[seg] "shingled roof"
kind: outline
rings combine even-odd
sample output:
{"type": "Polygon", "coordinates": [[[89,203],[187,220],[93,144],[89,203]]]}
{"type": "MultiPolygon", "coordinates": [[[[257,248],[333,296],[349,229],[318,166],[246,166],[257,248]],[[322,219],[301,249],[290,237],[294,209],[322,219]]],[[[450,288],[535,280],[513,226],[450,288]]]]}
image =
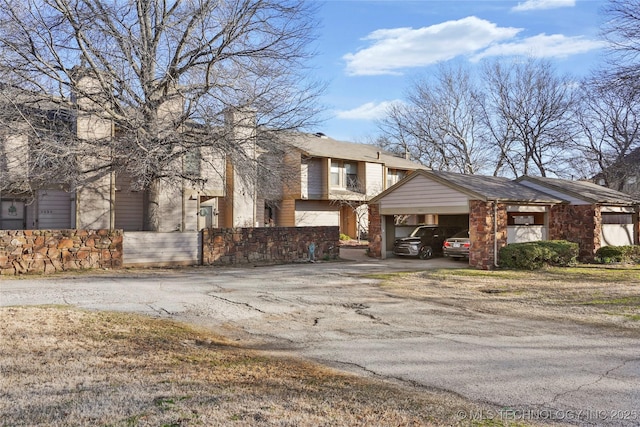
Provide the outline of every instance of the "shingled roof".
{"type": "Polygon", "coordinates": [[[412,170],[428,168],[418,163],[397,156],[373,145],[367,144],[361,144],[336,140],[325,136],[321,134],[298,133],[286,138],[284,142],[300,150],[309,157],[317,157],[332,158],[385,164],[387,167],[412,170]]]}
{"type": "Polygon", "coordinates": [[[538,177],[524,176],[515,181],[519,183],[528,181],[543,187],[545,187],[552,191],[566,194],[571,196],[591,203],[602,204],[627,204],[632,205],[640,203],[640,202],[628,194],[621,192],[583,180],[575,181],[545,177],[538,177]]]}
{"type": "Polygon", "coordinates": [[[543,204],[569,203],[573,200],[579,199],[588,203],[618,205],[636,205],[640,202],[629,195],[585,181],[575,181],[553,178],[532,177],[526,176],[514,180],[502,177],[462,174],[458,173],[426,170],[418,170],[405,178],[394,186],[389,188],[372,199],[374,203],[407,182],[421,176],[435,181],[466,194],[472,198],[485,201],[494,200],[505,202],[543,204]]]}
{"type": "Polygon", "coordinates": [[[559,203],[565,200],[548,194],[522,185],[508,178],[500,177],[464,174],[448,172],[430,171],[424,175],[432,175],[442,179],[458,187],[472,192],[480,196],[485,200],[511,201],[537,203],[559,203]]]}

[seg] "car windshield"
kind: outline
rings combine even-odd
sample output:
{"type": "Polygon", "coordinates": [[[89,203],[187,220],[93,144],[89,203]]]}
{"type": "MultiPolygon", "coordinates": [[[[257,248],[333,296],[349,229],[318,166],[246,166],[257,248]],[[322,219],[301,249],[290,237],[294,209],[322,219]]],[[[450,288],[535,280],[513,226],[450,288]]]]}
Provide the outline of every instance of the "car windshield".
{"type": "Polygon", "coordinates": [[[432,231],[432,229],[427,227],[421,227],[416,229],[411,233],[410,237],[423,237],[431,233],[432,231]]]}
{"type": "Polygon", "coordinates": [[[463,230],[453,235],[451,238],[469,238],[469,231],[467,230],[463,230]]]}

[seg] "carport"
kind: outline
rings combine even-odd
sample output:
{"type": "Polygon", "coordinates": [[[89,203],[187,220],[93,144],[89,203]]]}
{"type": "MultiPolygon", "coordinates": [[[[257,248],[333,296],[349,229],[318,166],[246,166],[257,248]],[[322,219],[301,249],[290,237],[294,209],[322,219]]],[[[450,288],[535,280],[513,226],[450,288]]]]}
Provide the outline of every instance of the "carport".
{"type": "Polygon", "coordinates": [[[565,202],[564,200],[525,186],[506,178],[418,170],[377,196],[370,201],[369,252],[372,256],[384,259],[390,254],[397,234],[395,221],[396,215],[417,215],[439,225],[469,227],[471,242],[470,265],[485,269],[493,268],[496,263],[498,248],[512,242],[546,239],[549,234],[549,212],[552,205],[565,202]]]}
{"type": "Polygon", "coordinates": [[[640,202],[628,195],[590,182],[526,176],[512,181],[507,178],[418,170],[372,199],[369,204],[369,255],[385,259],[392,248],[396,236],[395,215],[424,215],[442,225],[468,225],[471,244],[469,255],[469,265],[483,269],[491,269],[497,266],[498,250],[507,244],[534,241],[560,239],[578,242],[581,260],[591,260],[601,246],[638,244],[640,240],[640,202]]]}

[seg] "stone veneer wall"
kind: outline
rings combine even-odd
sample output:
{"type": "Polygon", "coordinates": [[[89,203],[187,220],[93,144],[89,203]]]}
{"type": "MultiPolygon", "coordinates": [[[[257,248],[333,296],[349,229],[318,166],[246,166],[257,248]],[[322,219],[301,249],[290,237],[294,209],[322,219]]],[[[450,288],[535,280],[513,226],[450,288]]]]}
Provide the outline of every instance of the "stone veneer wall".
{"type": "Polygon", "coordinates": [[[602,239],[601,215],[600,208],[592,205],[556,205],[551,207],[550,211],[549,226],[549,240],[568,240],[579,244],[579,259],[582,261],[589,261],[593,260],[596,250],[600,248],[602,239]]]}
{"type": "Polygon", "coordinates": [[[470,213],[469,222],[470,226],[469,230],[470,238],[472,243],[469,255],[469,265],[480,269],[489,270],[494,268],[496,260],[495,258],[494,235],[497,240],[497,250],[507,245],[507,213],[505,204],[498,204],[497,209],[497,234],[494,230],[494,202],[487,202],[476,200],[469,200],[470,213]]]}
{"type": "Polygon", "coordinates": [[[261,228],[225,228],[203,229],[202,234],[202,265],[227,265],[257,263],[277,263],[309,260],[309,247],[310,243],[315,243],[315,260],[336,259],[339,253],[339,227],[265,227],[261,228]]]}
{"type": "Polygon", "coordinates": [[[369,204],[369,223],[368,234],[369,238],[368,247],[368,255],[378,259],[382,258],[382,232],[381,223],[380,208],[378,204],[369,204]]]}
{"type": "Polygon", "coordinates": [[[122,250],[123,234],[122,230],[70,230],[0,230],[0,275],[13,275],[27,273],[48,273],[67,270],[97,268],[118,268],[122,266],[122,250]]]}

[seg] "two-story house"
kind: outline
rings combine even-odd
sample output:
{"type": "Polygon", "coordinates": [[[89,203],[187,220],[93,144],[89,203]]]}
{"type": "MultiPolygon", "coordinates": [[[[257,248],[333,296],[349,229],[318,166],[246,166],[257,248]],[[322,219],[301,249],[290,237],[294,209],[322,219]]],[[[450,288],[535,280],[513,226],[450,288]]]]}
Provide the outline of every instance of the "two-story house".
{"type": "MultiPolygon", "coordinates": [[[[367,201],[402,178],[409,172],[422,166],[382,151],[374,146],[336,141],[319,134],[290,133],[278,136],[281,152],[275,153],[262,140],[269,132],[256,128],[254,115],[227,110],[224,129],[219,129],[226,136],[249,142],[245,158],[266,159],[271,155],[276,157],[269,175],[273,181],[273,170],[281,171],[279,181],[266,184],[266,180],[247,180],[238,172],[234,159],[213,147],[200,146],[176,159],[172,166],[180,175],[193,178],[175,181],[160,180],[160,197],[157,203],[159,218],[158,232],[198,230],[207,227],[300,226],[339,225],[344,233],[354,237],[367,228],[367,201]]],[[[21,91],[22,112],[10,126],[4,123],[0,140],[0,171],[3,182],[20,181],[29,183],[23,187],[0,186],[0,229],[63,229],[68,228],[146,230],[145,218],[149,203],[149,192],[136,187],[130,174],[101,165],[100,143],[93,157],[85,157],[81,164],[68,164],[84,171],[86,179],[74,182],[53,177],[42,182],[35,182],[29,174],[37,154],[35,149],[43,132],[61,126],[76,143],[103,141],[105,146],[120,136],[116,122],[92,112],[91,100],[74,98],[76,105],[56,102],[31,102],[32,98],[44,98],[21,91]],[[49,128],[35,132],[30,122],[34,116],[47,118],[49,128]]],[[[95,83],[90,74],[79,78],[79,84],[90,86],[95,83]]],[[[165,117],[180,109],[180,102],[163,110],[165,117]]],[[[185,126],[185,134],[200,131],[195,123],[192,128],[185,126]]],[[[256,161],[254,167],[265,167],[268,163],[256,161]]]]}
{"type": "Polygon", "coordinates": [[[287,147],[284,163],[291,172],[284,181],[281,199],[267,206],[265,217],[269,223],[280,226],[339,226],[342,233],[355,238],[365,233],[368,227],[368,215],[367,202],[373,197],[397,182],[413,171],[427,168],[419,164],[386,152],[375,146],[368,144],[359,144],[334,140],[322,134],[297,133],[289,135],[283,142],[287,147]]]}
{"type": "MultiPolygon", "coordinates": [[[[91,103],[97,101],[78,97],[69,102],[3,85],[3,99],[11,99],[12,116],[4,115],[0,125],[0,229],[122,229],[126,231],[136,231],[148,229],[145,223],[146,212],[149,207],[149,192],[137,187],[129,174],[112,168],[108,163],[108,149],[110,142],[118,138],[120,131],[114,121],[92,110],[91,103]],[[83,157],[75,156],[71,147],[63,153],[72,140],[77,147],[86,144],[92,147],[83,157]],[[51,148],[41,150],[45,140],[50,144],[57,138],[61,148],[59,154],[51,148]],[[64,164],[55,166],[50,163],[62,157],[64,164]],[[40,174],[41,168],[48,168],[55,172],[40,174]],[[75,171],[66,175],[58,172],[68,169],[75,171]],[[77,175],[83,178],[74,180],[77,175]]],[[[218,226],[233,227],[252,226],[257,223],[255,190],[249,181],[239,179],[237,170],[229,157],[214,147],[203,145],[176,158],[170,167],[175,169],[174,175],[192,178],[179,180],[159,180],[160,195],[157,207],[159,218],[159,231],[186,231],[218,226]]],[[[243,141],[249,141],[245,150],[255,150],[255,124],[246,122],[242,116],[227,111],[225,118],[227,124],[224,135],[242,134],[243,141]]],[[[96,81],[89,75],[79,77],[79,83],[90,87],[96,81]]],[[[166,116],[180,108],[179,102],[160,111],[166,116]]],[[[198,126],[185,126],[185,139],[189,132],[198,132],[198,126]]]]}

